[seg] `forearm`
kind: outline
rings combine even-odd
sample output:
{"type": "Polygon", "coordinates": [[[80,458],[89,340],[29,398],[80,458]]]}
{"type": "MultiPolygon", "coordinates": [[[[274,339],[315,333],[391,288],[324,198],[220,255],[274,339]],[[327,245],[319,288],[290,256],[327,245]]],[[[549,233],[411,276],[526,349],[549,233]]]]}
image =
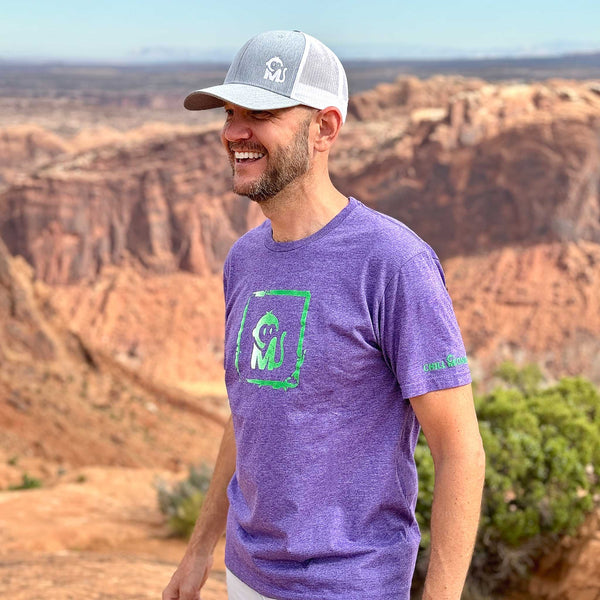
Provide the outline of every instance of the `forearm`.
{"type": "Polygon", "coordinates": [[[431,522],[431,548],[430,561],[424,589],[423,600],[459,600],[461,595],[472,555],[480,515],[481,499],[484,477],[484,460],[483,449],[476,444],[470,453],[439,458],[436,464],[434,494],[431,522]]]}
{"type": "Polygon", "coordinates": [[[198,553],[211,554],[225,530],[229,504],[226,493],[227,487],[234,473],[236,465],[236,447],[231,416],[225,428],[219,451],[210,485],[204,501],[188,546],[188,553],[198,553]]]}

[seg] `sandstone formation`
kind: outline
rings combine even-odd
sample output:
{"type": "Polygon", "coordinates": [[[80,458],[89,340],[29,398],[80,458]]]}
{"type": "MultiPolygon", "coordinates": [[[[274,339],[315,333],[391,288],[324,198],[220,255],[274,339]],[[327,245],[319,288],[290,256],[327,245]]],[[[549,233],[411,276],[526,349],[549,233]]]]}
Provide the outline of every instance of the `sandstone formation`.
{"type": "MultiPolygon", "coordinates": [[[[161,593],[176,568],[177,561],[167,562],[161,559],[146,558],[116,553],[81,553],[76,551],[45,555],[17,555],[0,561],[0,592],[13,600],[59,600],[82,598],[89,600],[155,600],[161,597],[161,593]]],[[[224,576],[210,575],[203,591],[202,600],[228,600],[224,576]]]]}
{"type": "Polygon", "coordinates": [[[109,349],[112,355],[155,380],[178,382],[220,379],[222,359],[223,302],[220,267],[232,242],[257,221],[257,210],[229,190],[229,168],[215,128],[183,133],[177,127],[164,134],[164,126],[149,126],[131,133],[131,137],[115,148],[101,135],[95,148],[35,169],[26,181],[13,185],[0,197],[0,233],[14,254],[24,257],[33,267],[36,278],[54,286],[48,299],[92,345],[109,349]]]}
{"type": "Polygon", "coordinates": [[[229,246],[247,227],[246,215],[248,202],[234,195],[228,188],[228,163],[220,151],[217,131],[181,135],[171,134],[158,141],[92,150],[34,170],[28,181],[11,187],[0,198],[0,234],[13,253],[25,257],[35,269],[36,277],[52,284],[94,279],[104,265],[133,263],[158,273],[186,270],[201,275],[218,272],[229,246]]]}
{"type": "Polygon", "coordinates": [[[11,126],[0,130],[0,191],[10,183],[14,183],[18,176],[23,174],[24,170],[41,164],[69,150],[69,146],[63,139],[35,124],[11,126]]]}
{"type": "MultiPolygon", "coordinates": [[[[214,461],[227,411],[222,395],[189,395],[142,378],[131,366],[87,345],[84,339],[70,330],[50,303],[51,289],[34,277],[32,268],[20,257],[12,257],[0,239],[0,596],[23,600],[75,597],[96,598],[158,598],[184,552],[184,541],[170,540],[163,516],[159,513],[154,483],[158,476],[169,481],[182,476],[188,465],[214,461]],[[8,487],[39,480],[42,489],[8,491],[8,487]]],[[[210,600],[226,600],[222,543],[203,596],[210,600]]]]}
{"type": "Polygon", "coordinates": [[[600,571],[600,512],[596,511],[587,521],[576,538],[566,538],[561,541],[557,549],[544,559],[538,571],[529,584],[529,590],[532,597],[547,600],[597,600],[600,596],[600,586],[598,582],[598,575],[600,571]]]}
{"type": "Polygon", "coordinates": [[[11,257],[0,241],[0,424],[0,490],[11,484],[19,484],[24,472],[51,483],[61,470],[91,464],[134,466],[158,466],[175,469],[203,460],[213,461],[227,413],[223,398],[218,395],[200,397],[188,395],[140,377],[135,370],[105,353],[92,348],[81,336],[69,331],[63,319],[48,302],[48,291],[42,283],[34,281],[31,268],[19,257],[11,257]]]}
{"type": "MultiPolygon", "coordinates": [[[[347,122],[332,161],[332,177],[341,190],[407,223],[434,247],[447,266],[448,278],[475,369],[483,376],[504,359],[540,362],[551,375],[583,373],[600,382],[598,335],[600,324],[594,299],[596,244],[600,244],[600,96],[597,84],[553,80],[531,84],[490,84],[478,79],[434,77],[426,81],[408,77],[352,97],[347,122]],[[544,285],[546,272],[555,273],[554,289],[572,280],[573,285],[559,293],[544,285]],[[496,268],[499,256],[519,262],[508,274],[496,268]],[[570,267],[561,256],[581,256],[586,268],[570,267]],[[514,301],[519,289],[527,290],[527,301],[514,301]],[[489,292],[480,283],[494,278],[489,292]]],[[[13,254],[21,255],[33,266],[36,277],[54,286],[51,299],[75,328],[95,344],[161,380],[172,381],[219,377],[222,327],[221,264],[233,240],[261,219],[258,209],[229,191],[229,166],[220,145],[217,127],[187,133],[150,125],[120,140],[108,131],[96,136],[82,132],[74,146],[89,148],[36,167],[0,195],[0,232],[13,254]]]]}
{"type": "Polygon", "coordinates": [[[52,287],[48,293],[48,299],[66,319],[72,329],[81,333],[93,346],[107,349],[116,361],[154,381],[169,382],[180,387],[194,386],[198,382],[215,382],[222,379],[223,329],[223,297],[221,276],[209,274],[202,277],[181,271],[159,275],[144,273],[129,266],[111,267],[104,268],[94,282],[52,287]]]}
{"type": "Polygon", "coordinates": [[[486,85],[486,82],[480,79],[457,77],[434,76],[425,81],[413,76],[403,77],[398,78],[395,82],[379,84],[374,88],[355,95],[350,98],[348,110],[349,116],[361,121],[376,121],[389,118],[391,112],[395,113],[423,109],[436,108],[440,109],[446,106],[458,94],[464,94],[470,92],[476,92],[486,85]]]}
{"type": "Polygon", "coordinates": [[[600,244],[584,241],[566,243],[544,243],[528,246],[512,246],[469,257],[453,257],[444,262],[448,285],[463,333],[468,342],[476,377],[482,382],[493,367],[506,359],[521,364],[535,360],[550,376],[583,374],[600,381],[600,300],[596,291],[600,288],[600,244]]]}
{"type": "Polygon", "coordinates": [[[549,375],[584,374],[600,382],[600,317],[597,304],[600,240],[600,99],[596,84],[555,81],[532,84],[488,84],[479,80],[436,78],[424,82],[413,78],[402,79],[351,99],[352,120],[334,164],[334,179],[341,189],[408,224],[433,246],[444,261],[448,281],[475,370],[481,378],[503,360],[539,362],[549,375]],[[368,148],[365,134],[374,139],[376,148],[368,148]],[[378,116],[372,120],[365,117],[371,109],[378,116]]]}
{"type": "MultiPolygon", "coordinates": [[[[480,80],[435,77],[425,82],[407,77],[351,98],[350,113],[356,117],[347,124],[335,155],[333,172],[337,185],[368,204],[404,220],[432,244],[443,258],[520,243],[528,245],[541,241],[600,240],[597,191],[599,154],[597,137],[600,126],[600,97],[594,84],[554,81],[529,85],[487,84],[480,80]]],[[[228,191],[228,166],[214,130],[200,134],[164,133],[157,127],[152,141],[137,129],[124,142],[122,134],[84,130],[70,147],[104,146],[34,170],[28,181],[13,186],[1,197],[3,236],[13,253],[23,255],[35,268],[37,277],[53,284],[93,279],[104,264],[120,263],[128,257],[160,273],[181,269],[200,274],[219,271],[223,256],[233,240],[248,227],[248,204],[228,191]],[[215,225],[215,219],[224,213],[226,221],[215,225]]]]}
{"type": "MultiPolygon", "coordinates": [[[[600,96],[593,85],[556,81],[528,85],[488,84],[475,80],[435,78],[427,82],[409,79],[386,85],[382,91],[376,118],[364,122],[370,129],[381,123],[380,141],[365,161],[363,155],[352,157],[354,139],[362,136],[362,127],[349,127],[349,134],[336,160],[335,183],[372,206],[404,221],[426,239],[442,257],[479,253],[508,245],[531,245],[539,242],[556,241],[575,242],[581,239],[600,243],[600,151],[597,140],[600,133],[600,96]],[[396,127],[383,127],[389,121],[398,123],[396,127]],[[390,87],[399,90],[397,94],[390,93],[390,87]]],[[[377,94],[377,89],[352,99],[353,113],[360,116],[377,94]]]]}

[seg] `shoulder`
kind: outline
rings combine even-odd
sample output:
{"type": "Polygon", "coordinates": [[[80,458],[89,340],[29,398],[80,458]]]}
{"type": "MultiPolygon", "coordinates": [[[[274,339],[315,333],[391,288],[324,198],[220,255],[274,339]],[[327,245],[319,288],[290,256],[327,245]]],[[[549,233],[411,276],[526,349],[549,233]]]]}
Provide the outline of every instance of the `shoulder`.
{"type": "Polygon", "coordinates": [[[406,263],[418,256],[423,256],[439,264],[439,260],[434,250],[410,228],[399,220],[379,212],[357,201],[357,206],[352,215],[352,228],[361,238],[364,243],[368,243],[370,259],[393,264],[396,268],[400,268],[406,263]]]}

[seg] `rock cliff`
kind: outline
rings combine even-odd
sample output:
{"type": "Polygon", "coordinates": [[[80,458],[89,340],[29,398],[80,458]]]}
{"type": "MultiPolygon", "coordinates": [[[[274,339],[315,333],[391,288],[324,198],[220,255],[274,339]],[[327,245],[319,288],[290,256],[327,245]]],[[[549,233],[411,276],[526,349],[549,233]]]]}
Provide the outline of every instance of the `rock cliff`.
{"type": "Polygon", "coordinates": [[[476,80],[435,78],[427,82],[407,78],[353,98],[350,111],[359,118],[361,126],[351,126],[335,164],[335,180],[338,185],[378,209],[402,220],[412,227],[437,250],[442,258],[477,253],[516,244],[527,245],[550,241],[573,242],[581,240],[600,242],[600,94],[593,84],[556,81],[527,85],[489,84],[476,80]],[[378,140],[367,153],[356,153],[354,140],[378,129],[378,140]],[[378,117],[365,119],[362,115],[372,109],[378,117]]]}
{"type": "MultiPolygon", "coordinates": [[[[352,97],[348,120],[332,159],[332,177],[341,190],[407,223],[434,247],[446,265],[449,283],[476,372],[482,375],[503,359],[539,361],[550,374],[583,373],[600,382],[600,319],[595,298],[600,222],[600,95],[597,83],[554,80],[530,84],[489,83],[476,79],[434,77],[426,81],[408,77],[352,97]]],[[[229,166],[220,145],[217,126],[195,131],[147,126],[128,137],[82,131],[67,144],[32,129],[20,155],[31,167],[0,194],[0,233],[12,253],[24,257],[33,268],[36,278],[54,286],[53,301],[79,331],[162,379],[193,380],[197,373],[218,377],[222,322],[219,274],[226,252],[236,238],[261,219],[258,208],[229,191],[229,166]]]]}
{"type": "Polygon", "coordinates": [[[29,168],[39,165],[70,150],[69,145],[60,137],[35,124],[9,126],[0,130],[0,191],[13,182],[29,168]]]}
{"type": "Polygon", "coordinates": [[[595,511],[581,528],[577,537],[567,537],[560,541],[556,549],[544,558],[537,573],[533,577],[529,584],[529,590],[532,598],[547,600],[594,600],[600,597],[600,511],[595,511]]]}
{"type": "Polygon", "coordinates": [[[148,378],[142,379],[132,367],[93,347],[79,334],[68,328],[63,317],[50,302],[52,291],[42,282],[34,280],[32,268],[20,257],[11,257],[0,239],[0,424],[0,489],[19,482],[18,477],[24,471],[49,483],[71,467],[92,464],[178,468],[201,457],[212,460],[224,421],[224,400],[219,396],[193,397],[155,382],[148,378]],[[180,426],[184,420],[187,424],[185,430],[180,426]]]}
{"type": "MultiPolygon", "coordinates": [[[[38,166],[33,161],[31,171],[0,195],[0,233],[13,254],[21,256],[32,266],[36,279],[54,286],[50,300],[77,331],[95,346],[107,349],[113,356],[155,380],[177,382],[219,379],[222,360],[223,299],[220,269],[230,245],[257,220],[257,209],[229,190],[230,167],[222,151],[216,127],[183,133],[176,128],[166,133],[150,126],[118,144],[110,144],[111,136],[98,136],[99,147],[66,155],[38,166]]],[[[82,133],[77,138],[89,142],[89,136],[82,133]]]]}
{"type": "Polygon", "coordinates": [[[201,275],[218,272],[230,245],[247,227],[248,202],[234,195],[228,188],[228,164],[220,152],[217,132],[212,132],[167,135],[156,141],[102,147],[36,168],[27,179],[13,185],[0,196],[0,234],[13,253],[23,256],[34,268],[36,277],[52,284],[63,284],[83,280],[93,280],[104,265],[132,263],[157,273],[185,270],[201,275]]]}

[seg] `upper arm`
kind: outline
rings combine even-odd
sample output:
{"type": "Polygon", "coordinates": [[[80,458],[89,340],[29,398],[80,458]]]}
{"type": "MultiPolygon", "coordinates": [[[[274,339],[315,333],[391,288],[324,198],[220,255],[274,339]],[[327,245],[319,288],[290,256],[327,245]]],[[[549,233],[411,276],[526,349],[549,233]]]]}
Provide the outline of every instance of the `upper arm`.
{"type": "Polygon", "coordinates": [[[436,258],[429,252],[423,251],[404,263],[394,274],[388,282],[378,305],[377,323],[378,339],[384,358],[398,381],[404,398],[411,398],[429,391],[461,386],[470,382],[471,378],[465,349],[451,301],[444,284],[443,272],[436,258]]]}
{"type": "Polygon", "coordinates": [[[455,456],[462,456],[473,453],[478,454],[482,453],[482,445],[474,405],[471,384],[431,392],[411,398],[411,404],[425,436],[435,462],[446,457],[455,456]]]}

